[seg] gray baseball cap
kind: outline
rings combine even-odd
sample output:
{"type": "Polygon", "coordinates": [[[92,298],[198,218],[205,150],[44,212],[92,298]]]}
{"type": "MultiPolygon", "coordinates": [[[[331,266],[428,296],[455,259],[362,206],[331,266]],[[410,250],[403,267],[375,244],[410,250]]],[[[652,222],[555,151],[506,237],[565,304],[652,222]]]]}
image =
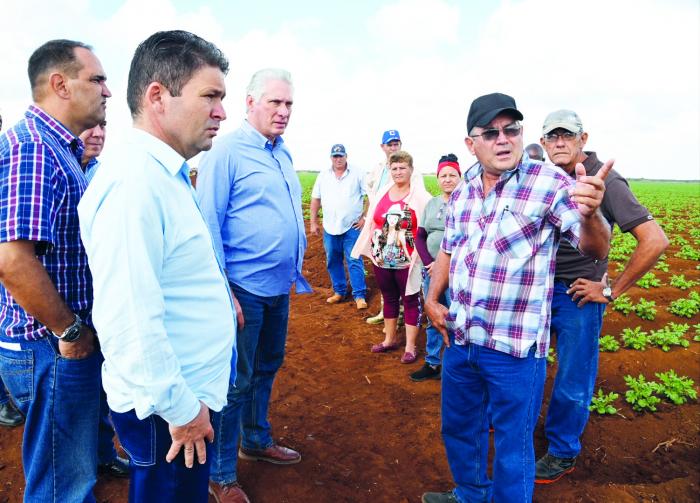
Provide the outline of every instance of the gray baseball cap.
{"type": "Polygon", "coordinates": [[[562,128],[573,133],[579,133],[583,132],[583,128],[581,120],[575,112],[570,110],[562,109],[563,110],[558,110],[551,113],[545,119],[542,130],[542,134],[545,135],[558,128],[562,128]]]}

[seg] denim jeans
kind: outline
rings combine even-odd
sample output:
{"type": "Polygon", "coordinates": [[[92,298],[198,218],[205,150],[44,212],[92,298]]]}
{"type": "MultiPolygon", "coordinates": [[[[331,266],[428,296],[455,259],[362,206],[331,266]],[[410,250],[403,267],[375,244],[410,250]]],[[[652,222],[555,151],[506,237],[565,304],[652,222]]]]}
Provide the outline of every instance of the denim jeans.
{"type": "Polygon", "coordinates": [[[333,286],[334,292],[344,296],[347,292],[347,285],[343,261],[344,257],[347,264],[352,290],[353,299],[365,298],[366,294],[365,272],[362,258],[352,258],[350,254],[355,243],[359,237],[360,231],[352,227],[344,233],[339,235],[334,235],[328,234],[324,229],[323,234],[324,247],[326,252],[326,259],[327,267],[333,286]]]}
{"type": "MultiPolygon", "coordinates": [[[[440,365],[441,361],[441,351],[443,347],[443,341],[442,334],[436,329],[432,325],[429,318],[427,318],[426,337],[426,355],[425,359],[427,363],[433,366],[440,365]]],[[[430,276],[424,268],[423,271],[423,294],[425,298],[429,290],[430,280],[430,276]]],[[[448,289],[439,297],[439,302],[449,308],[451,303],[448,289]]]]}
{"type": "Polygon", "coordinates": [[[532,498],[535,468],[534,461],[533,432],[541,406],[546,360],[534,357],[534,346],[527,358],[519,358],[474,344],[459,346],[453,343],[443,353],[442,386],[442,433],[449,465],[457,486],[453,491],[459,502],[529,502],[532,498]],[[493,463],[493,482],[487,477],[487,469],[489,442],[488,415],[489,405],[494,429],[495,453],[493,463]]]}
{"type": "Polygon", "coordinates": [[[117,456],[113,441],[115,431],[109,415],[110,411],[108,407],[104,390],[100,386],[100,412],[98,428],[97,458],[99,464],[107,464],[113,461],[117,456]]]}
{"type": "Polygon", "coordinates": [[[101,354],[97,351],[83,359],[68,359],[59,355],[56,338],[51,337],[33,341],[23,340],[11,343],[21,346],[16,350],[8,349],[6,342],[0,349],[0,373],[19,410],[26,416],[22,448],[25,483],[24,502],[95,502],[92,490],[96,480],[97,456],[97,433],[98,427],[101,354]]]}
{"type": "Polygon", "coordinates": [[[166,456],[172,442],[168,423],[155,414],[140,421],[133,409],[124,413],[112,412],[112,418],[122,446],[129,456],[130,466],[129,503],[207,503],[211,446],[207,441],[207,461],[203,464],[199,464],[195,453],[193,468],[186,468],[183,447],[171,463],[166,462],[166,456]]]}
{"type": "Polygon", "coordinates": [[[10,398],[8,393],[2,380],[2,378],[0,378],[0,405],[3,405],[9,402],[10,398]]]}
{"type": "Polygon", "coordinates": [[[235,382],[229,385],[227,404],[221,412],[212,414],[212,423],[215,431],[210,478],[216,483],[227,484],[237,480],[236,468],[239,439],[242,446],[248,449],[262,450],[272,445],[271,427],[267,419],[270,396],[275,375],[283,363],[289,313],[289,294],[267,297],[255,295],[232,283],[231,288],[242,309],[245,321],[244,328],[237,331],[237,359],[235,371],[235,382]]]}
{"type": "Polygon", "coordinates": [[[548,452],[555,456],[566,458],[576,457],[581,451],[580,439],[589,418],[589,407],[594,391],[598,365],[599,343],[605,304],[590,302],[580,308],[565,291],[569,288],[565,282],[556,281],[554,287],[551,324],[552,332],[556,334],[556,347],[558,366],[545,423],[545,433],[549,443],[548,452]]]}

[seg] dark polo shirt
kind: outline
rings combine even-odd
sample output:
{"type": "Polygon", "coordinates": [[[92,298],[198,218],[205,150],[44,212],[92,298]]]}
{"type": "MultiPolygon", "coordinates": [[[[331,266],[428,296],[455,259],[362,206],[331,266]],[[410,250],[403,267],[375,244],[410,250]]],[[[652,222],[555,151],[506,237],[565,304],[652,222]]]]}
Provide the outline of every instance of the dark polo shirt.
{"type": "MultiPolygon", "coordinates": [[[[626,180],[613,169],[608,175],[605,181],[606,188],[600,209],[604,217],[610,225],[617,224],[621,231],[628,232],[635,227],[653,218],[647,209],[634,196],[626,180]]],[[[607,270],[608,264],[607,259],[597,261],[582,254],[565,240],[561,240],[556,258],[555,280],[562,280],[569,283],[579,278],[600,281],[607,270]]],[[[587,175],[594,176],[604,164],[597,157],[595,152],[583,152],[588,156],[583,162],[587,175]]],[[[575,174],[571,177],[575,178],[575,174]]]]}

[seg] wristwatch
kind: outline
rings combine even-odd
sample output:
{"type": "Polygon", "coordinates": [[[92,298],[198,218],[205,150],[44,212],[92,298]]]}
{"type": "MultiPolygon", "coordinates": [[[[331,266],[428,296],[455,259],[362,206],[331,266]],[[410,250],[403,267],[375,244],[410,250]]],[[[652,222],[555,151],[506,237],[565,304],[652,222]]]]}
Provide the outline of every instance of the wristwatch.
{"type": "Polygon", "coordinates": [[[83,324],[81,319],[76,313],[74,322],[65,329],[61,335],[54,333],[57,338],[65,342],[74,342],[80,337],[81,333],[81,328],[83,324]]]}
{"type": "Polygon", "coordinates": [[[603,288],[602,293],[602,294],[609,302],[613,302],[614,298],[612,294],[612,289],[610,285],[608,285],[603,288]]]}

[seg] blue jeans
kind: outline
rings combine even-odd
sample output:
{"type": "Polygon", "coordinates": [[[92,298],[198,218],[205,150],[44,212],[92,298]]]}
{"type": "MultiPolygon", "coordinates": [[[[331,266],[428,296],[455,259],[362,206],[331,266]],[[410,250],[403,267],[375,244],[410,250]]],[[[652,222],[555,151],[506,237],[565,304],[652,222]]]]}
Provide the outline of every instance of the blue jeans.
{"type": "Polygon", "coordinates": [[[97,458],[99,464],[107,464],[113,461],[117,456],[113,441],[114,435],[114,428],[109,415],[110,411],[108,407],[104,390],[100,386],[100,412],[98,428],[97,458]]]}
{"type": "Polygon", "coordinates": [[[83,359],[68,359],[59,355],[56,338],[51,337],[33,341],[19,340],[20,350],[12,350],[0,346],[0,373],[19,410],[26,416],[22,448],[25,484],[24,502],[95,502],[92,490],[96,480],[100,379],[101,353],[97,351],[83,359]]]}
{"type": "Polygon", "coordinates": [[[9,402],[10,398],[8,393],[2,380],[2,378],[0,378],[0,405],[3,405],[9,402]]]}
{"type": "Polygon", "coordinates": [[[474,344],[459,346],[453,343],[443,353],[442,386],[442,434],[449,464],[456,486],[454,493],[459,502],[529,502],[532,498],[535,468],[534,461],[533,433],[540,409],[545,375],[546,359],[534,357],[534,346],[527,358],[519,358],[474,344]],[[493,482],[487,477],[487,469],[489,442],[488,415],[489,406],[494,429],[495,456],[493,462],[493,482]]]}
{"type": "Polygon", "coordinates": [[[112,412],[112,419],[119,436],[121,444],[130,457],[129,503],[207,503],[211,446],[207,441],[207,461],[203,464],[199,464],[195,453],[193,468],[187,468],[184,459],[184,446],[172,462],[168,463],[165,458],[172,442],[168,423],[155,414],[140,421],[133,410],[123,413],[112,412]]]}
{"type": "Polygon", "coordinates": [[[323,234],[324,246],[326,253],[327,268],[333,285],[334,292],[344,296],[347,292],[347,285],[343,261],[344,257],[347,264],[352,290],[353,299],[365,298],[366,294],[365,272],[362,258],[352,258],[350,254],[355,243],[359,237],[360,231],[351,227],[348,231],[339,235],[333,235],[329,234],[324,230],[323,234]]]}
{"type": "Polygon", "coordinates": [[[589,418],[589,407],[593,395],[598,366],[599,340],[605,308],[605,304],[589,302],[580,308],[565,291],[569,288],[565,282],[557,281],[554,286],[551,323],[552,332],[556,334],[556,347],[558,367],[545,423],[545,433],[549,443],[548,452],[555,456],[566,458],[576,457],[581,451],[580,439],[589,418]]]}
{"type": "MultiPolygon", "coordinates": [[[[443,345],[443,341],[442,334],[433,327],[429,318],[427,318],[426,337],[426,355],[425,359],[427,363],[433,366],[440,365],[441,361],[441,355],[440,355],[443,345]]],[[[426,296],[429,290],[430,281],[430,277],[425,269],[423,271],[423,295],[426,296]]],[[[449,292],[448,288],[439,298],[439,302],[449,308],[451,303],[449,292]]]]}
{"type": "Polygon", "coordinates": [[[227,484],[237,480],[236,468],[239,439],[242,446],[248,449],[262,450],[274,444],[271,434],[271,427],[267,418],[270,396],[275,375],[283,363],[289,313],[289,294],[267,297],[255,295],[234,284],[230,286],[242,309],[245,321],[244,328],[236,331],[237,359],[235,370],[235,381],[229,385],[227,404],[221,412],[213,414],[212,422],[215,433],[210,478],[216,483],[227,484]]]}

